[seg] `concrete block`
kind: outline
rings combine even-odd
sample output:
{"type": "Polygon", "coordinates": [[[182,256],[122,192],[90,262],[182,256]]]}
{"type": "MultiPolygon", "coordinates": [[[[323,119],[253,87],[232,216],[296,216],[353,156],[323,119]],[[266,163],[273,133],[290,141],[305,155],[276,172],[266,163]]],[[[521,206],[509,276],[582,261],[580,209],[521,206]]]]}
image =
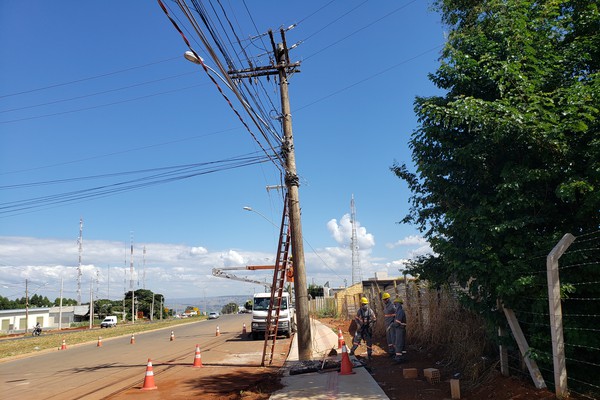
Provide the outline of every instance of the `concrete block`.
{"type": "Polygon", "coordinates": [[[428,368],[423,370],[424,374],[424,376],[428,381],[430,383],[439,383],[440,381],[440,374],[438,369],[434,368],[428,368]]]}
{"type": "Polygon", "coordinates": [[[457,400],[461,398],[460,391],[460,381],[457,379],[450,379],[451,393],[451,397],[453,400],[457,400]]]}
{"type": "Polygon", "coordinates": [[[403,377],[406,379],[416,379],[418,376],[418,370],[415,368],[403,368],[403,377]]]}

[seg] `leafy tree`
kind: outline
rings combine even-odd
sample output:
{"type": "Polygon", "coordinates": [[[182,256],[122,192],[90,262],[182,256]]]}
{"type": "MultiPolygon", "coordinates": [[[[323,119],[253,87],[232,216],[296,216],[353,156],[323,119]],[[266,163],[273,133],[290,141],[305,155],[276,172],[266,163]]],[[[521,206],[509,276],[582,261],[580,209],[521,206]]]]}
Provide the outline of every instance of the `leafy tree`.
{"type": "MultiPolygon", "coordinates": [[[[600,62],[599,13],[597,3],[581,2],[503,0],[475,1],[439,0],[437,6],[451,30],[437,72],[429,76],[447,95],[416,99],[415,106],[420,125],[409,141],[417,171],[412,173],[405,165],[395,164],[391,169],[407,183],[412,192],[410,214],[402,221],[416,223],[442,261],[436,263],[435,278],[456,280],[465,285],[473,278],[477,283],[470,286],[472,293],[490,310],[498,297],[510,303],[517,279],[528,269],[527,263],[514,260],[532,254],[547,253],[565,232],[576,234],[596,230],[600,224],[600,144],[599,136],[600,62]]],[[[419,272],[428,276],[427,262],[421,262],[419,272]]]]}
{"type": "MultiPolygon", "coordinates": [[[[410,213],[401,222],[417,224],[437,255],[413,260],[412,271],[435,283],[458,282],[470,291],[468,301],[491,319],[498,298],[510,307],[524,309],[542,306],[529,299],[544,296],[543,275],[545,256],[566,232],[578,235],[596,231],[600,225],[600,15],[597,2],[579,1],[487,0],[439,0],[435,3],[450,31],[439,69],[429,77],[446,94],[438,96],[416,98],[415,107],[420,126],[412,133],[410,144],[416,171],[397,163],[391,168],[396,175],[406,181],[412,193],[410,213]],[[539,256],[542,262],[532,261],[539,256]]],[[[598,268],[566,271],[566,281],[598,281],[598,268]]],[[[580,297],[599,297],[598,285],[577,286],[580,297]]],[[[597,315],[598,311],[587,308],[586,313],[597,315]]]]}
{"type": "MultiPolygon", "coordinates": [[[[72,306],[77,305],[77,300],[68,298],[63,298],[62,301],[62,305],[65,306],[72,306]]],[[[54,300],[53,305],[56,306],[60,306],[60,298],[58,297],[54,300]]]]}
{"type": "Polygon", "coordinates": [[[234,314],[238,312],[238,306],[236,303],[232,302],[222,307],[221,314],[234,314]]]}
{"type": "Polygon", "coordinates": [[[323,286],[321,286],[314,284],[310,284],[308,287],[308,293],[313,299],[317,297],[324,297],[324,290],[323,286]]]}

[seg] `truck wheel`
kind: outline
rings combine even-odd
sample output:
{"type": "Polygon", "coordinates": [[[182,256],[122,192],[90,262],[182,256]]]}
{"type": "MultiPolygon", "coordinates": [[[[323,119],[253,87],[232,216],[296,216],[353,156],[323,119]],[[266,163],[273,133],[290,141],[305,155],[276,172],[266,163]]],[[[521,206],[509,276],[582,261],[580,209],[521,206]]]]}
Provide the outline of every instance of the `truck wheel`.
{"type": "Polygon", "coordinates": [[[252,332],[252,338],[253,340],[257,340],[258,338],[258,333],[256,332],[252,332]]]}

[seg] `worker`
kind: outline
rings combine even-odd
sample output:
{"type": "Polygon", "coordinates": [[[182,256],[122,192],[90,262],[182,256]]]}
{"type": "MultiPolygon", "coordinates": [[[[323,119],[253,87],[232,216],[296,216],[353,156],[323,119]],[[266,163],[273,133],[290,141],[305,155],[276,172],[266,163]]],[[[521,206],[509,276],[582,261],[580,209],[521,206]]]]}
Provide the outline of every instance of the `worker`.
{"type": "Polygon", "coordinates": [[[367,357],[370,361],[372,357],[372,347],[373,327],[376,320],[376,316],[373,310],[369,306],[369,302],[366,297],[362,297],[360,301],[361,306],[356,313],[355,320],[357,324],[357,330],[353,339],[353,345],[349,354],[354,356],[354,352],[361,342],[361,339],[365,341],[367,348],[367,357]]]}
{"type": "Polygon", "coordinates": [[[396,306],[396,310],[393,324],[392,325],[395,330],[395,354],[394,361],[398,363],[402,363],[406,361],[405,355],[406,353],[405,349],[406,323],[406,315],[403,309],[403,300],[400,298],[395,298],[394,302],[396,306]]]}
{"type": "Polygon", "coordinates": [[[390,300],[390,294],[385,291],[382,295],[383,303],[384,323],[386,331],[387,350],[390,357],[395,357],[395,330],[392,325],[394,321],[395,317],[396,308],[394,303],[390,300]]]}

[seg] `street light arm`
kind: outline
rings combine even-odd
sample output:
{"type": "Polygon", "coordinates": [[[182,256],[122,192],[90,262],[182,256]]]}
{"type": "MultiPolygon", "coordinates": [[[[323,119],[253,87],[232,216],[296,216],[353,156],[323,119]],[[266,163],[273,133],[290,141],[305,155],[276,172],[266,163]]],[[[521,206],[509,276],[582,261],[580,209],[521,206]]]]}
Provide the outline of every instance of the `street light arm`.
{"type": "Polygon", "coordinates": [[[256,213],[276,228],[279,229],[279,225],[278,227],[276,224],[261,213],[248,206],[244,206],[243,209],[247,211],[256,213]]]}

